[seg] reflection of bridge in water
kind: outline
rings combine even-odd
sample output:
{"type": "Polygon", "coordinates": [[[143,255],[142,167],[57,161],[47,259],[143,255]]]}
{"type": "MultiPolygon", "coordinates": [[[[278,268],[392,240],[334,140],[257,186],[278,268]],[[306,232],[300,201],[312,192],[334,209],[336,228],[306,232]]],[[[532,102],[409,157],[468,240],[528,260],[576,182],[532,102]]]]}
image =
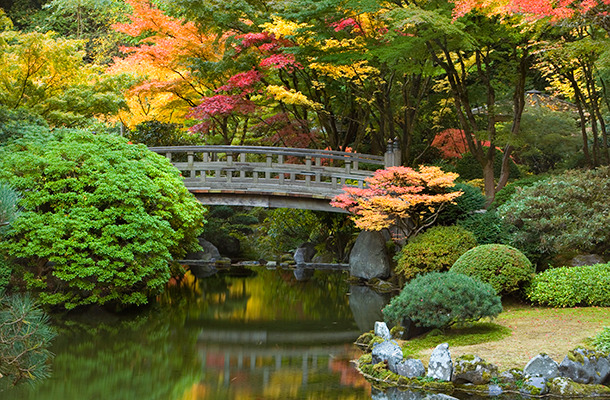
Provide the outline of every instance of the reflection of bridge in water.
{"type": "Polygon", "coordinates": [[[234,205],[276,208],[285,207],[340,212],[344,211],[329,205],[331,199],[342,192],[342,187],[346,185],[363,187],[365,179],[373,175],[375,170],[391,166],[400,165],[400,153],[396,144],[389,143],[385,156],[381,156],[325,150],[254,146],[197,146],[151,147],[150,150],[165,155],[183,175],[185,185],[203,204],[214,205],[234,205]]]}

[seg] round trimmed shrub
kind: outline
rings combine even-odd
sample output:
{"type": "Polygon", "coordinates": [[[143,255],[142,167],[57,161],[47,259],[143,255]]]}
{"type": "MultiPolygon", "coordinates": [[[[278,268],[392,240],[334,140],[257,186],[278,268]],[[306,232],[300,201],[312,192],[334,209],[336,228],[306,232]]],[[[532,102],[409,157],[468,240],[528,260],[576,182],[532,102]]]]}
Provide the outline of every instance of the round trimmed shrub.
{"type": "Polygon", "coordinates": [[[458,226],[440,226],[434,227],[410,240],[401,250],[397,257],[397,263],[396,272],[403,276],[408,280],[415,278],[417,275],[435,271],[447,271],[463,253],[476,246],[477,242],[473,234],[467,230],[458,226]]]}
{"type": "Polygon", "coordinates": [[[461,255],[451,268],[450,271],[476,277],[484,282],[488,283],[496,290],[498,294],[507,294],[515,292],[524,285],[530,282],[535,272],[533,265],[525,255],[518,250],[509,246],[498,244],[489,244],[476,247],[461,255]]]}
{"type": "Polygon", "coordinates": [[[569,267],[551,268],[535,276],[527,290],[527,298],[534,303],[556,307],[593,306],[610,306],[610,293],[608,289],[610,285],[610,264],[599,264],[589,266],[569,267]]]}
{"type": "Polygon", "coordinates": [[[120,307],[145,304],[149,298],[162,292],[171,276],[170,262],[198,248],[197,238],[203,227],[204,208],[185,187],[178,171],[164,157],[150,151],[143,145],[131,145],[122,137],[78,131],[60,131],[43,138],[29,138],[4,147],[0,155],[0,179],[7,181],[21,193],[20,212],[3,244],[4,251],[17,262],[12,275],[25,287],[38,293],[41,303],[69,308],[91,304],[109,304],[120,307]]]}
{"type": "Polygon", "coordinates": [[[389,322],[399,322],[406,318],[410,318],[417,326],[442,329],[458,323],[473,322],[485,317],[496,317],[502,310],[501,300],[491,285],[459,273],[449,272],[433,272],[428,274],[419,276],[407,284],[398,296],[394,297],[388,306],[383,309],[384,318],[389,322]]]}

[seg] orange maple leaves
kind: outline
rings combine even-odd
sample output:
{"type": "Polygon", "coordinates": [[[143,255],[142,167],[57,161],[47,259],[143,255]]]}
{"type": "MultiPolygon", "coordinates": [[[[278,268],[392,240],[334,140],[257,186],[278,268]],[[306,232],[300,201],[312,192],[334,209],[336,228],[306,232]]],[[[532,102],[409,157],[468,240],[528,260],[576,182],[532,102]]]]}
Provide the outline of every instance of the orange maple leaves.
{"type": "Polygon", "coordinates": [[[461,191],[449,191],[459,174],[443,172],[439,167],[429,166],[420,166],[418,171],[405,167],[393,167],[376,171],[375,175],[365,180],[369,187],[363,189],[351,187],[343,187],[344,193],[334,198],[330,205],[350,211],[356,224],[360,229],[377,231],[395,226],[404,237],[412,236],[433,223],[444,205],[451,202],[461,195],[461,191]]]}
{"type": "Polygon", "coordinates": [[[474,10],[479,10],[487,14],[496,15],[513,15],[517,14],[525,16],[526,18],[535,20],[548,17],[554,21],[570,18],[578,14],[584,14],[589,12],[597,7],[610,5],[610,0],[561,0],[557,1],[553,0],[454,0],[455,5],[454,14],[456,18],[464,15],[474,10]]]}

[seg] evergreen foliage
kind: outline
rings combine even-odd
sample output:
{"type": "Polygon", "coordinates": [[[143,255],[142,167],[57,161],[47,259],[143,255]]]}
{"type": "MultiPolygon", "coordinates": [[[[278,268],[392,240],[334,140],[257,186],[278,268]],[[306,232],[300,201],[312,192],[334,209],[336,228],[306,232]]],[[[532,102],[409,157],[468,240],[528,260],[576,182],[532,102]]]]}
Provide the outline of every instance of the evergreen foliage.
{"type": "Polygon", "coordinates": [[[486,317],[496,317],[502,310],[501,300],[491,285],[465,275],[452,272],[434,272],[415,278],[404,287],[400,294],[392,299],[389,305],[382,310],[387,321],[400,321],[405,318],[409,318],[419,326],[443,329],[455,324],[473,322],[486,317]]]}
{"type": "Polygon", "coordinates": [[[610,240],[610,203],[607,198],[610,191],[610,167],[601,167],[595,170],[579,171],[570,171],[538,182],[515,193],[510,200],[498,209],[498,213],[509,226],[510,232],[509,244],[524,251],[533,261],[568,253],[579,252],[602,254],[607,251],[610,240]]]}
{"type": "Polygon", "coordinates": [[[476,239],[477,243],[481,245],[498,243],[503,244],[508,240],[508,232],[507,228],[500,218],[495,210],[492,209],[482,213],[475,213],[457,222],[458,225],[473,233],[476,239]]]}
{"type": "Polygon", "coordinates": [[[474,235],[470,232],[463,228],[458,226],[440,226],[434,227],[410,240],[401,250],[397,257],[397,263],[396,272],[409,280],[414,278],[418,275],[434,271],[447,271],[463,253],[476,246],[477,242],[474,235]]]}
{"type": "Polygon", "coordinates": [[[41,310],[30,296],[15,295],[9,296],[0,293],[0,378],[10,379],[10,384],[14,385],[24,381],[36,381],[49,376],[48,360],[53,356],[47,348],[56,335],[49,322],[48,316],[41,310]]]}
{"type": "Polygon", "coordinates": [[[462,255],[451,268],[451,272],[460,273],[477,278],[484,282],[488,283],[496,290],[498,294],[509,294],[517,291],[524,285],[530,282],[534,274],[535,270],[532,264],[523,253],[512,247],[499,244],[488,244],[475,247],[462,255]]]}
{"type": "Polygon", "coordinates": [[[605,327],[602,331],[593,338],[592,342],[595,347],[599,350],[610,354],[610,327],[605,327]]]}
{"type": "Polygon", "coordinates": [[[437,221],[438,224],[450,225],[456,223],[458,220],[466,218],[477,210],[481,210],[485,207],[486,199],[480,188],[467,184],[459,183],[454,186],[454,190],[463,192],[461,196],[454,200],[454,203],[447,204],[443,210],[439,214],[437,221]]]}
{"type": "Polygon", "coordinates": [[[566,267],[552,268],[536,275],[527,290],[527,298],[535,303],[555,307],[596,306],[610,306],[610,294],[608,290],[610,283],[610,264],[599,264],[590,266],[566,267]]]}
{"type": "MultiPolygon", "coordinates": [[[[456,171],[460,176],[461,180],[466,181],[483,178],[483,170],[480,164],[471,153],[466,153],[456,162],[456,171]]],[[[499,176],[500,174],[502,162],[502,153],[498,150],[494,159],[494,176],[499,176]]],[[[510,179],[519,179],[521,176],[521,172],[515,163],[511,159],[509,173],[510,179]]]]}
{"type": "Polygon", "coordinates": [[[19,261],[20,266],[14,273],[28,289],[40,292],[39,298],[44,304],[59,305],[68,309],[87,304],[141,305],[147,302],[148,298],[161,292],[170,277],[170,261],[197,247],[196,239],[203,226],[203,208],[185,188],[177,170],[163,157],[148,151],[145,146],[128,144],[124,138],[102,134],[97,135],[82,131],[64,131],[46,139],[21,141],[3,148],[0,158],[0,179],[7,181],[23,194],[20,204],[23,210],[5,241],[4,250],[19,261]]]}

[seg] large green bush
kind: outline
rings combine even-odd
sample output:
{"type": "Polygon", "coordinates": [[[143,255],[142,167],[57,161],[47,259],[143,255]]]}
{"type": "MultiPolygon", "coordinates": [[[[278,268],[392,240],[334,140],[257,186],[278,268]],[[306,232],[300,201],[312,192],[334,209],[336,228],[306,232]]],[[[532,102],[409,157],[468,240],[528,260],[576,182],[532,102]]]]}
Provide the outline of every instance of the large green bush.
{"type": "Polygon", "coordinates": [[[400,274],[409,280],[420,274],[435,271],[447,271],[462,254],[477,245],[476,239],[473,234],[465,229],[458,226],[439,227],[434,227],[410,240],[401,250],[397,257],[397,263],[396,272],[400,274]]]}
{"type": "Polygon", "coordinates": [[[405,318],[409,318],[418,326],[434,328],[445,328],[457,323],[473,322],[485,317],[496,317],[502,310],[501,300],[490,285],[465,275],[452,272],[434,272],[419,276],[405,286],[399,295],[393,298],[388,306],[383,309],[383,313],[387,321],[399,322],[405,318]]]}
{"type": "Polygon", "coordinates": [[[196,239],[203,226],[203,208],[185,188],[177,170],[163,157],[148,151],[145,146],[128,144],[125,138],[102,134],[97,135],[81,131],[64,131],[46,139],[21,141],[4,147],[0,156],[0,180],[7,181],[22,193],[20,216],[13,224],[4,246],[8,255],[19,260],[20,267],[13,272],[29,289],[39,291],[41,302],[71,308],[79,305],[92,304],[140,305],[146,303],[148,298],[161,292],[170,277],[170,261],[197,247],[196,239]]]}
{"type": "Polygon", "coordinates": [[[507,294],[515,292],[524,285],[530,282],[534,274],[535,270],[532,264],[523,253],[512,247],[499,244],[488,244],[475,247],[468,251],[461,256],[450,269],[452,272],[459,273],[478,278],[484,282],[488,283],[496,290],[498,294],[507,294]]]}
{"type": "Polygon", "coordinates": [[[537,261],[568,253],[583,252],[601,254],[607,251],[610,243],[610,202],[607,197],[610,192],[610,167],[601,167],[595,170],[581,171],[572,171],[540,181],[530,186],[517,191],[508,202],[498,208],[498,213],[510,227],[509,243],[523,251],[533,260],[537,261]]]}
{"type": "Polygon", "coordinates": [[[599,264],[591,266],[568,267],[552,268],[536,275],[527,291],[527,297],[534,303],[556,307],[591,306],[610,306],[610,293],[608,289],[610,285],[610,264],[599,264]]]}

